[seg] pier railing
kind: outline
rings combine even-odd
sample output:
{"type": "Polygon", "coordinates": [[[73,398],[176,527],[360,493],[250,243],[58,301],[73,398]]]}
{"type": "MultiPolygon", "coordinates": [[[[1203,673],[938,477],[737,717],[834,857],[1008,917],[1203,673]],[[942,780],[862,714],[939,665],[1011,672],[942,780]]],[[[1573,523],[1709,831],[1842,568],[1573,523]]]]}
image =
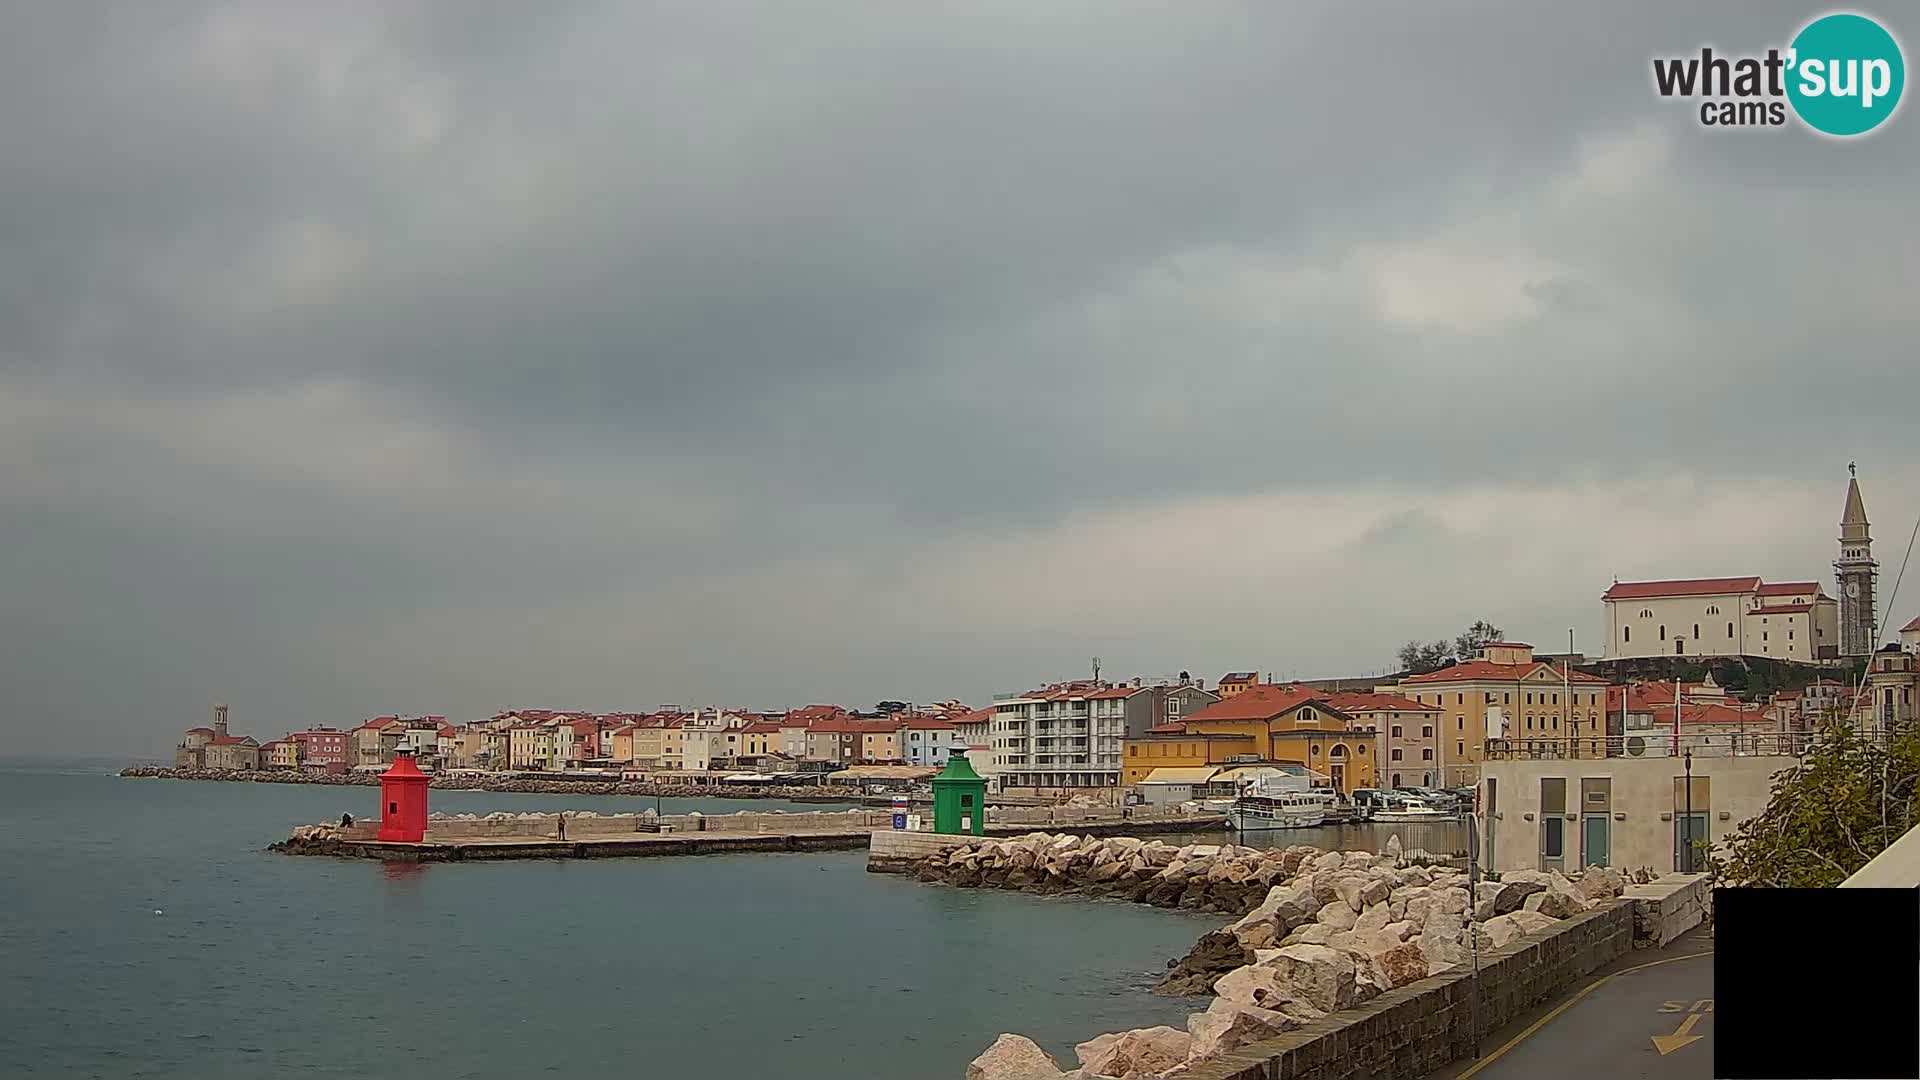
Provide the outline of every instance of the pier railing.
{"type": "Polygon", "coordinates": [[[1684,731],[1677,736],[1670,732],[1640,732],[1628,735],[1604,737],[1489,739],[1484,750],[1486,760],[1528,760],[1678,757],[1690,752],[1694,757],[1803,756],[1813,747],[1817,735],[1810,732],[1730,732],[1696,733],[1684,731]]]}

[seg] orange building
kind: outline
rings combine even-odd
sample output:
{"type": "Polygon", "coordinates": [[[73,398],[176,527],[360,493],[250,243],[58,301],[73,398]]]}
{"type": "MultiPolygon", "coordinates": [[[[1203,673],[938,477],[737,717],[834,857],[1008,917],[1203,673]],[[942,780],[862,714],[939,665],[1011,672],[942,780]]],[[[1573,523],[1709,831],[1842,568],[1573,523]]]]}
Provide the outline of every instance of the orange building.
{"type": "Polygon", "coordinates": [[[1142,738],[1128,740],[1123,769],[1123,784],[1138,784],[1155,768],[1263,762],[1297,764],[1328,778],[1336,791],[1376,786],[1376,735],[1355,725],[1355,718],[1331,705],[1327,693],[1300,687],[1254,684],[1175,723],[1155,726],[1142,738]]]}

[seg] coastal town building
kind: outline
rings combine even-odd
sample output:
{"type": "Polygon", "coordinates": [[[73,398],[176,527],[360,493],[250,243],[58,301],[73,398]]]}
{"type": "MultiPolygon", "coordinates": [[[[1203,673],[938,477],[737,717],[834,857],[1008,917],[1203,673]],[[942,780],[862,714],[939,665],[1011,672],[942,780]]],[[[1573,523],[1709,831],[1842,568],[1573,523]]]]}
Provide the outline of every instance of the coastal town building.
{"type": "Polygon", "coordinates": [[[1864,731],[1879,734],[1889,734],[1920,721],[1920,657],[1895,643],[1889,643],[1870,658],[1858,707],[1854,711],[1854,723],[1864,731]]]}
{"type": "Polygon", "coordinates": [[[1124,780],[1130,786],[1145,781],[1154,770],[1228,764],[1292,763],[1327,778],[1332,789],[1343,792],[1377,785],[1377,753],[1375,732],[1355,727],[1355,718],[1328,703],[1329,694],[1303,687],[1260,684],[1126,741],[1124,780]]]}
{"type": "Polygon", "coordinates": [[[300,768],[299,743],[290,737],[261,744],[259,751],[259,759],[262,767],[293,770],[300,768]]]}
{"type": "Polygon", "coordinates": [[[344,769],[351,764],[347,733],[329,728],[314,728],[307,730],[290,733],[288,737],[298,745],[298,758],[301,767],[325,770],[344,769]]]}
{"type": "Polygon", "coordinates": [[[904,763],[913,766],[944,767],[947,760],[956,752],[965,753],[970,744],[962,737],[959,727],[954,723],[934,717],[913,716],[906,719],[898,734],[904,763]]]}
{"type": "Polygon", "coordinates": [[[1222,676],[1216,686],[1217,695],[1223,699],[1232,698],[1259,683],[1259,674],[1256,670],[1255,671],[1232,672],[1222,676]]]}
{"type": "Polygon", "coordinates": [[[1727,740],[1696,742],[1689,757],[1539,758],[1507,755],[1499,747],[1481,766],[1479,802],[1483,833],[1482,846],[1494,871],[1537,870],[1571,872],[1589,865],[1652,868],[1659,872],[1696,870],[1704,867],[1705,849],[1719,843],[1767,806],[1774,774],[1791,767],[1798,759],[1762,742],[1756,752],[1736,752],[1727,740]]]}
{"type": "Polygon", "coordinates": [[[1831,659],[1839,654],[1839,607],[1816,582],[1767,583],[1757,576],[1615,583],[1603,594],[1608,630],[1607,660],[1673,656],[1692,657],[1750,656],[1802,662],[1831,659]]]}
{"type": "Polygon", "coordinates": [[[1377,689],[1443,710],[1435,751],[1445,786],[1475,783],[1488,738],[1540,743],[1603,736],[1604,679],[1534,659],[1532,646],[1521,642],[1497,642],[1486,645],[1475,658],[1430,673],[1410,676],[1377,689]]]}
{"type": "Polygon", "coordinates": [[[1422,703],[1398,694],[1371,692],[1335,692],[1326,694],[1326,703],[1350,717],[1351,728],[1374,734],[1374,754],[1383,787],[1433,787],[1443,783],[1441,741],[1444,710],[1436,704],[1422,703]]]}
{"type": "Polygon", "coordinates": [[[1149,684],[1142,678],[1121,685],[1095,679],[1058,683],[1026,694],[997,696],[988,734],[992,752],[991,773],[998,778],[1001,791],[1043,793],[1068,789],[1116,788],[1122,783],[1123,743],[1127,738],[1143,736],[1155,726],[1176,721],[1220,700],[1188,676],[1149,684]]]}
{"type": "Polygon", "coordinates": [[[1911,653],[1920,653],[1920,615],[1900,628],[1900,642],[1903,649],[1911,653]]]}

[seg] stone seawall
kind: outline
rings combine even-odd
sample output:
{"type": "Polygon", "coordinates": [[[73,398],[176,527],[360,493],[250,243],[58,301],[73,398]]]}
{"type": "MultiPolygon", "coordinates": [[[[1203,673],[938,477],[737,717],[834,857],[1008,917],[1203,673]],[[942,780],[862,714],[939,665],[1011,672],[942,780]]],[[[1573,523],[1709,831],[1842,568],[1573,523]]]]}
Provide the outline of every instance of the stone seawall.
{"type": "Polygon", "coordinates": [[[1197,1063],[1181,1075],[1182,1080],[1266,1080],[1278,1076],[1297,1080],[1413,1080],[1473,1054],[1474,1034],[1494,1031],[1565,992],[1586,975],[1633,948],[1634,909],[1631,902],[1614,902],[1482,953],[1477,1000],[1471,971],[1457,968],[1392,991],[1269,1040],[1252,1043],[1197,1063]]]}
{"type": "Polygon", "coordinates": [[[1128,897],[1138,902],[1244,914],[1234,924],[1204,935],[1186,956],[1175,959],[1156,991],[1178,996],[1212,994],[1206,1011],[1190,1015],[1185,1030],[1161,1027],[1102,1035],[1076,1047],[1079,1068],[1066,1074],[1030,1039],[1005,1033],[969,1067],[968,1080],[1066,1080],[1083,1076],[1180,1077],[1184,1080],[1267,1080],[1278,1076],[1336,1080],[1411,1080],[1454,1060],[1482,1034],[1556,995],[1571,981],[1633,948],[1636,927],[1659,937],[1698,925],[1702,880],[1672,878],[1635,885],[1618,869],[1592,868],[1570,879],[1556,872],[1514,871],[1476,884],[1451,866],[1419,866],[1397,853],[1342,852],[1293,847],[1277,853],[1210,844],[1173,848],[1149,842],[1036,835],[921,854],[918,876],[962,887],[996,887],[1128,897]],[[1481,957],[1479,1020],[1469,1020],[1470,959],[1481,957]]]}

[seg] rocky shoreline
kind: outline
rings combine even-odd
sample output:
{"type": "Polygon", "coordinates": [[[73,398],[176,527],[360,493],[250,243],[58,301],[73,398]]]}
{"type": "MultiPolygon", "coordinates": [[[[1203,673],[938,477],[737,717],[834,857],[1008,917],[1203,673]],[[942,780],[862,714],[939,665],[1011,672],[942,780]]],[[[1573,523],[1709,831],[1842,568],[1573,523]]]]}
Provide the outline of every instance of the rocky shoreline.
{"type": "MultiPolygon", "coordinates": [[[[524,794],[566,794],[685,798],[774,799],[795,802],[845,803],[859,801],[859,792],[834,793],[820,785],[792,786],[739,786],[718,790],[712,785],[665,784],[627,781],[559,781],[473,775],[451,776],[433,775],[429,786],[435,789],[524,794]]],[[[340,786],[379,786],[379,774],[369,773],[324,774],[281,770],[234,771],[133,765],[118,772],[123,777],[340,786]]]]}
{"type": "Polygon", "coordinates": [[[1021,1035],[1004,1034],[966,1069],[967,1080],[1090,1080],[1109,1077],[1176,1077],[1207,1058],[1295,1029],[1394,989],[1467,963],[1471,949],[1491,950],[1617,899],[1631,880],[1651,879],[1651,872],[1593,869],[1571,879],[1558,873],[1512,872],[1469,889],[1467,874],[1448,865],[1421,865],[1401,853],[1396,839],[1383,853],[1329,851],[1297,845],[1281,851],[1212,844],[1173,846],[1156,841],[1036,833],[1016,838],[982,841],[926,858],[915,873],[920,880],[954,885],[1116,897],[1161,906],[1241,915],[1233,924],[1204,935],[1186,956],[1171,960],[1155,992],[1177,996],[1214,995],[1205,1011],[1191,1014],[1185,1030],[1161,1027],[1103,1035],[1075,1047],[1080,1066],[1065,1072],[1040,1047],[1021,1035]]]}

